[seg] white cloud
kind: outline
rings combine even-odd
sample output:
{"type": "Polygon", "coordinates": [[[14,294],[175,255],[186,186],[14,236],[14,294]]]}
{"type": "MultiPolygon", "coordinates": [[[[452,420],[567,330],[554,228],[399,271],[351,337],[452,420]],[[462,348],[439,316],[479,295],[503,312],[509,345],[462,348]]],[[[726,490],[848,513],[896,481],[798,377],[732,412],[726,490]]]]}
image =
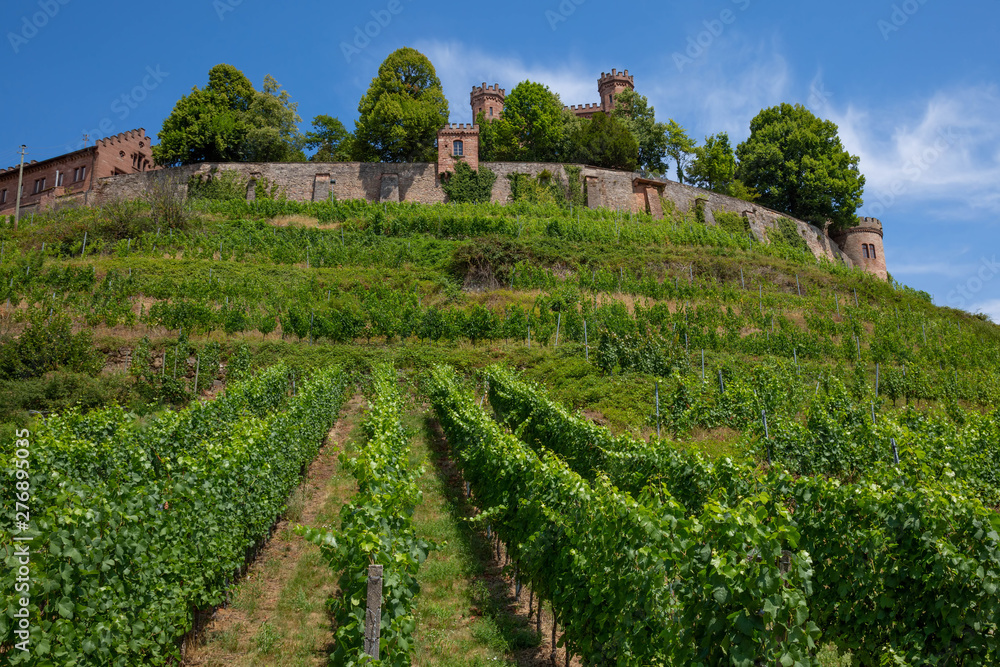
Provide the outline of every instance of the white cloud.
{"type": "Polygon", "coordinates": [[[925,205],[924,213],[941,220],[975,217],[983,212],[1000,213],[1000,119],[995,113],[1000,101],[1000,92],[995,85],[980,85],[941,91],[913,105],[879,109],[864,109],[851,104],[840,110],[829,106],[825,115],[838,124],[842,141],[847,149],[861,158],[860,168],[867,180],[864,214],[880,216],[897,204],[925,205]]]}
{"type": "Polygon", "coordinates": [[[722,35],[703,55],[680,68],[675,64],[674,56],[684,50],[672,52],[661,65],[654,80],[636,84],[655,107],[660,120],[673,118],[687,127],[691,136],[700,142],[704,136],[723,131],[728,132],[734,146],[748,136],[750,122],[762,109],[787,100],[791,76],[788,64],[775,37],[748,37],[738,30],[738,23],[722,35]]]}
{"type": "Polygon", "coordinates": [[[971,312],[978,313],[980,312],[988,315],[994,323],[1000,323],[1000,299],[991,299],[975,305],[971,310],[971,312]]]}
{"type": "Polygon", "coordinates": [[[892,262],[891,271],[894,276],[912,276],[935,275],[951,278],[960,278],[965,276],[975,269],[975,265],[941,262],[896,263],[892,262]]]}
{"type": "Polygon", "coordinates": [[[586,63],[565,60],[557,66],[528,65],[518,57],[489,54],[458,42],[423,41],[416,44],[416,48],[427,56],[434,65],[450,104],[451,122],[472,122],[472,116],[469,97],[472,87],[486,82],[488,86],[497,83],[509,93],[517,84],[525,80],[530,80],[544,84],[559,95],[565,105],[598,103],[597,79],[601,73],[594,73],[586,63]]]}

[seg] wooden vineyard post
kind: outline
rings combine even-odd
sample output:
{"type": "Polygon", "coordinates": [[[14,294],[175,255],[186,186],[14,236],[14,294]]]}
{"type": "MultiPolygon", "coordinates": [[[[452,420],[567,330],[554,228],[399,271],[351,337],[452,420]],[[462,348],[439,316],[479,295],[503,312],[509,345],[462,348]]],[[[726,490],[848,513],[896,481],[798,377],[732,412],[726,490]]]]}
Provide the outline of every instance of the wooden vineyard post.
{"type": "Polygon", "coordinates": [[[657,380],[655,383],[655,399],[656,417],[657,435],[657,439],[660,439],[661,435],[660,428],[660,411],[659,388],[659,384],[657,380]]]}
{"type": "Polygon", "coordinates": [[[559,338],[561,323],[561,311],[557,315],[557,328],[555,338],[555,342],[554,347],[557,348],[558,346],[559,338]]]}
{"type": "Polygon", "coordinates": [[[379,660],[379,647],[382,599],[383,565],[370,565],[368,576],[367,602],[365,628],[364,653],[375,660],[379,660]]]}
{"type": "Polygon", "coordinates": [[[589,363],[589,344],[587,326],[587,322],[585,319],[583,323],[584,324],[585,346],[585,358],[589,363]]]}
{"type": "Polygon", "coordinates": [[[895,464],[897,466],[899,465],[900,461],[897,445],[895,438],[892,438],[891,441],[895,464]]]}
{"type": "Polygon", "coordinates": [[[199,394],[199,386],[200,364],[200,354],[196,358],[196,371],[194,387],[194,394],[196,398],[199,394]]]}
{"type": "Polygon", "coordinates": [[[705,352],[703,348],[701,351],[701,376],[703,383],[706,377],[705,372],[705,352]]]}
{"type": "Polygon", "coordinates": [[[767,446],[768,467],[772,466],[772,456],[770,442],[769,432],[767,419],[765,410],[762,410],[762,416],[763,424],[765,432],[765,438],[767,441],[766,448],[767,446]]]}

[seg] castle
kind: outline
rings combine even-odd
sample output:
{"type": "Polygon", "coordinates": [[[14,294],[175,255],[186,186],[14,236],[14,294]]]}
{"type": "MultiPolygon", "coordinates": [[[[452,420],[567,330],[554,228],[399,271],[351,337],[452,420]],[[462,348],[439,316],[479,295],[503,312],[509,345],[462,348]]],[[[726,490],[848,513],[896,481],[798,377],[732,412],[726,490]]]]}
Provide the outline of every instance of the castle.
{"type": "MultiPolygon", "coordinates": [[[[652,179],[640,173],[563,163],[483,162],[479,160],[479,126],[474,124],[448,124],[437,133],[437,163],[198,163],[158,171],[148,158],[150,142],[141,128],[97,142],[94,147],[25,166],[25,194],[22,199],[22,212],[77,203],[99,203],[116,198],[134,198],[146,193],[154,179],[167,179],[185,195],[191,177],[209,177],[218,170],[235,170],[247,181],[247,199],[254,199],[256,182],[264,180],[279,187],[289,200],[308,201],[363,199],[390,202],[443,203],[447,200],[442,186],[460,160],[475,170],[485,166],[497,175],[491,198],[496,203],[511,202],[511,175],[520,174],[536,177],[544,174],[558,182],[569,183],[570,167],[582,182],[587,206],[663,217],[663,202],[682,212],[695,212],[709,224],[716,224],[715,213],[725,212],[742,216],[753,238],[765,243],[788,216],[757,204],[669,180],[652,179]],[[67,173],[74,174],[69,186],[63,183],[67,173]]],[[[887,276],[881,221],[863,217],[855,228],[830,233],[806,222],[792,219],[799,234],[814,255],[858,267],[885,280],[887,276]]],[[[614,108],[615,95],[634,88],[633,76],[613,69],[598,79],[599,103],[565,107],[579,117],[589,118],[599,111],[607,112],[614,108]]],[[[472,88],[470,102],[474,115],[481,113],[487,119],[499,117],[503,111],[506,92],[497,85],[484,85],[472,88]]],[[[0,214],[13,214],[18,168],[0,171],[0,214]]]]}
{"type": "Polygon", "coordinates": [[[19,165],[0,170],[0,215],[13,215],[16,206],[18,181],[22,180],[21,197],[21,215],[74,202],[87,204],[95,185],[100,179],[119,175],[145,172],[154,169],[151,153],[152,143],[143,129],[139,128],[96,141],[94,145],[40,162],[33,160],[25,164],[21,179],[19,165]]]}
{"type": "MultiPolygon", "coordinates": [[[[630,75],[627,69],[620,73],[613,68],[610,73],[603,73],[598,81],[599,103],[568,106],[564,108],[581,118],[590,119],[597,112],[609,113],[614,109],[616,96],[626,90],[634,90],[634,76],[630,75]]],[[[497,84],[490,86],[483,82],[481,86],[474,86],[470,95],[470,100],[474,122],[478,119],[481,112],[487,121],[498,117],[503,113],[506,91],[497,84]]]]}

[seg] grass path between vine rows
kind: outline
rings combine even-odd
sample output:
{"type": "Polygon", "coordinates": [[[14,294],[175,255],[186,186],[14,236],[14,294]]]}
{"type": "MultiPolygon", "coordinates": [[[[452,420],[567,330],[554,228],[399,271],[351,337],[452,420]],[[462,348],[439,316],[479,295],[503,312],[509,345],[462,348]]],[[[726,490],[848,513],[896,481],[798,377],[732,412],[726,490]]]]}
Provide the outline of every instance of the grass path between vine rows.
{"type": "Polygon", "coordinates": [[[310,466],[303,482],[291,497],[285,518],[279,523],[273,536],[235,591],[231,605],[218,610],[215,618],[204,631],[202,644],[189,647],[184,664],[193,667],[253,667],[269,665],[310,666],[327,664],[333,633],[325,602],[337,589],[337,577],[321,559],[319,547],[307,542],[292,531],[297,523],[313,526],[338,525],[340,508],[356,490],[355,480],[341,468],[338,458],[340,451],[351,451],[366,404],[364,397],[358,393],[345,403],[340,418],[331,431],[319,454],[310,466]]]}
{"type": "MultiPolygon", "coordinates": [[[[417,576],[422,589],[416,605],[417,629],[417,650],[414,666],[457,667],[479,667],[489,665],[532,667],[551,665],[551,615],[546,607],[542,614],[541,633],[536,632],[537,615],[528,611],[529,592],[525,587],[517,598],[511,576],[504,574],[502,565],[485,534],[476,526],[467,522],[477,512],[465,497],[463,480],[450,455],[450,451],[438,424],[427,407],[408,414],[406,426],[414,435],[412,442],[414,461],[426,460],[425,473],[419,481],[425,498],[415,511],[414,526],[421,537],[439,542],[447,541],[446,547],[431,554],[417,576]]],[[[565,665],[565,651],[556,648],[557,665],[565,665]]]]}

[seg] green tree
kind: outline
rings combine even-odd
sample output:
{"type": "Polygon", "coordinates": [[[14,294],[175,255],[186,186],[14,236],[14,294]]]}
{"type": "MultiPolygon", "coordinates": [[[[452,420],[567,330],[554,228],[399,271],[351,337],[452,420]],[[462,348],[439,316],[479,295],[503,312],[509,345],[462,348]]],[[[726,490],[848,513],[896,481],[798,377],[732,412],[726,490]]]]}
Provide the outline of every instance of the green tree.
{"type": "Polygon", "coordinates": [[[449,122],[449,107],[433,65],[427,57],[412,48],[404,47],[390,54],[380,66],[378,74],[359,103],[353,148],[355,158],[362,161],[404,162],[435,161],[437,156],[434,144],[438,131],[449,122]]]}
{"type": "Polygon", "coordinates": [[[632,90],[626,90],[615,96],[615,106],[611,114],[614,119],[622,124],[631,132],[638,146],[638,166],[654,174],[663,174],[666,167],[664,161],[667,155],[667,124],[655,122],[655,108],[649,105],[647,98],[632,90]]]}
{"type": "Polygon", "coordinates": [[[317,162],[338,162],[350,160],[350,134],[338,119],[327,115],[317,115],[312,122],[313,131],[305,133],[305,147],[317,151],[309,160],[317,162]]]}
{"type": "Polygon", "coordinates": [[[242,160],[249,162],[284,162],[305,161],[303,150],[304,139],[298,129],[301,119],[297,113],[297,104],[291,102],[289,92],[281,90],[280,84],[268,74],[265,78],[262,91],[255,92],[246,116],[248,129],[242,148],[242,160]]]}
{"type": "Polygon", "coordinates": [[[781,104],[761,111],[751,122],[749,138],[737,148],[740,180],[760,193],[760,202],[769,207],[822,226],[829,219],[834,228],[849,227],[856,223],[856,210],[861,204],[865,180],[858,168],[859,158],[848,153],[841,143],[836,124],[818,118],[802,105],[781,104]]]}
{"type": "Polygon", "coordinates": [[[676,173],[678,182],[684,183],[685,174],[692,158],[696,147],[694,140],[687,136],[686,130],[671,118],[666,125],[666,155],[676,162],[676,173]]]}
{"type": "Polygon", "coordinates": [[[529,81],[525,81],[518,84],[506,98],[502,118],[508,124],[519,146],[517,160],[549,162],[565,159],[559,153],[564,144],[566,121],[563,114],[564,106],[557,95],[541,84],[529,81]]]}
{"type": "Polygon", "coordinates": [[[158,135],[159,143],[153,147],[153,157],[157,164],[165,166],[202,162],[285,161],[304,159],[301,150],[301,138],[296,127],[299,119],[287,93],[269,75],[265,80],[263,91],[257,91],[243,73],[231,65],[221,64],[210,69],[209,82],[203,89],[193,88],[190,94],[179,100],[158,135]]]}
{"type": "Polygon", "coordinates": [[[515,161],[519,159],[520,145],[511,125],[503,116],[487,120],[483,111],[476,116],[476,123],[480,128],[479,156],[481,161],[515,161]]]}
{"type": "Polygon", "coordinates": [[[705,138],[704,145],[695,149],[695,157],[688,171],[689,180],[694,184],[719,193],[728,194],[734,179],[737,167],[735,156],[729,137],[725,131],[705,138]]]}
{"type": "Polygon", "coordinates": [[[582,123],[574,138],[574,143],[577,151],[576,159],[583,163],[607,168],[633,170],[638,166],[639,147],[634,137],[627,127],[612,116],[597,111],[591,119],[582,123]]]}

